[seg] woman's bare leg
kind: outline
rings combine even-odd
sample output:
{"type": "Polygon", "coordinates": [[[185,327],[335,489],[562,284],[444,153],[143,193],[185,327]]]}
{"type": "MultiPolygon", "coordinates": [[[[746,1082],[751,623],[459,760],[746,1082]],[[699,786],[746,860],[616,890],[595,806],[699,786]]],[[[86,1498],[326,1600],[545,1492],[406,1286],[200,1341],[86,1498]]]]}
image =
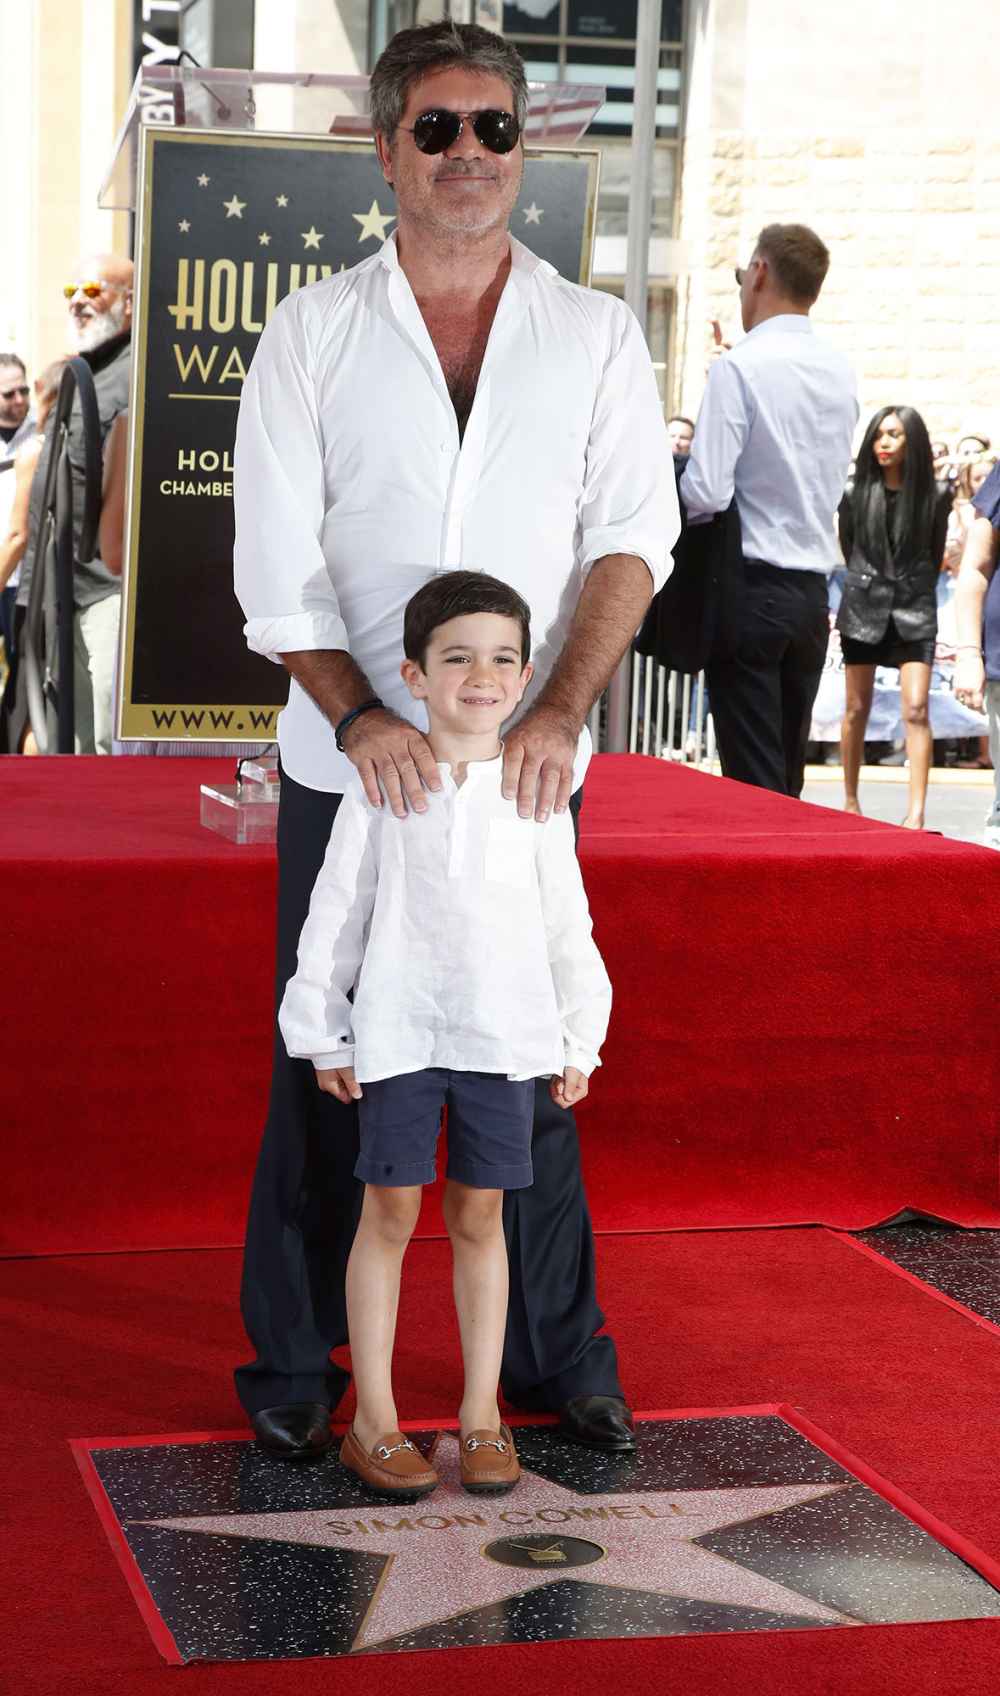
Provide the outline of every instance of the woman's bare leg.
{"type": "Polygon", "coordinates": [[[933,743],[929,719],[928,703],[932,667],[912,660],[900,667],[901,708],[909,767],[909,800],[908,811],[903,823],[906,828],[923,829],[926,797],[933,752],[933,743]]]}
{"type": "Polygon", "coordinates": [[[841,731],[841,753],[844,777],[845,799],[844,810],[860,815],[861,810],[858,797],[858,783],[863,754],[865,734],[873,698],[875,667],[870,665],[847,665],[845,669],[845,710],[841,731]]]}

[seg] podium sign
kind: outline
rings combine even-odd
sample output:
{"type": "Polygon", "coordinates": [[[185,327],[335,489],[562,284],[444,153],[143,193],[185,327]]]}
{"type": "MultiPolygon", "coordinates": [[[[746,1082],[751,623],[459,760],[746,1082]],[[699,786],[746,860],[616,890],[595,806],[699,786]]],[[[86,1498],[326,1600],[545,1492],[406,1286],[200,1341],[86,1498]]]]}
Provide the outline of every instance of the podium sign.
{"type": "MultiPolygon", "coordinates": [[[[233,518],[232,477],[236,418],[242,385],[263,327],[285,294],[351,267],[376,251],[395,225],[395,206],[370,141],[148,127],[142,129],[138,215],[139,249],[130,428],[129,484],[118,736],[125,739],[272,741],[289,682],[283,668],[247,651],[242,634],[243,616],[232,589],[233,518]]],[[[527,151],[522,191],[510,225],[514,234],[571,280],[589,283],[598,172],[597,152],[557,148],[527,151]]]]}

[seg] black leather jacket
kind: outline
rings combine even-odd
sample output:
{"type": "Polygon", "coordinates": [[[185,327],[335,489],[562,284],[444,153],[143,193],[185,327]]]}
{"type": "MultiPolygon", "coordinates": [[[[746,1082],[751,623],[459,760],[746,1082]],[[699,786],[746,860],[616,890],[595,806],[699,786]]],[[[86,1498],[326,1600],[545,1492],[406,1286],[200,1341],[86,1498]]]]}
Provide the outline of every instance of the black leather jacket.
{"type": "Polygon", "coordinates": [[[909,557],[895,557],[887,568],[867,560],[854,541],[853,491],[849,490],[841,504],[839,516],[840,537],[847,568],[837,622],[838,630],[852,640],[874,645],[883,640],[891,620],[901,641],[927,640],[937,636],[936,589],[945,543],[952,493],[949,487],[939,487],[932,526],[923,548],[909,557]]]}

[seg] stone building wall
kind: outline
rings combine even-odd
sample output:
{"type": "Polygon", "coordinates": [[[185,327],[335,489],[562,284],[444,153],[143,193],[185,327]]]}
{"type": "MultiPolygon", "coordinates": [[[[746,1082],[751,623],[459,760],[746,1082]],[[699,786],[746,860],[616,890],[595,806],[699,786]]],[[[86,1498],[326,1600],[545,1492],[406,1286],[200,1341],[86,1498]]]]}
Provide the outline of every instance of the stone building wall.
{"type": "Polygon", "coordinates": [[[754,32],[780,12],[790,24],[792,8],[750,0],[691,0],[688,91],[679,228],[685,271],[679,278],[673,398],[682,411],[695,413],[703,388],[713,317],[720,320],[727,340],[741,334],[733,266],[748,261],[758,229],[770,221],[803,221],[815,227],[832,251],[832,269],[813,317],[819,330],[848,354],[858,373],[863,419],[884,403],[912,403],[923,413],[932,432],[951,438],[974,429],[1000,442],[1000,105],[995,92],[995,66],[1000,60],[1000,21],[985,24],[985,40],[967,41],[960,87],[930,53],[931,14],[914,1],[885,0],[888,9],[909,17],[910,28],[875,44],[866,75],[846,75],[844,40],[856,60],[862,40],[862,8],[849,4],[822,10],[810,30],[788,30],[770,58],[754,32]],[[982,83],[968,64],[971,48],[982,61],[982,83]]]}

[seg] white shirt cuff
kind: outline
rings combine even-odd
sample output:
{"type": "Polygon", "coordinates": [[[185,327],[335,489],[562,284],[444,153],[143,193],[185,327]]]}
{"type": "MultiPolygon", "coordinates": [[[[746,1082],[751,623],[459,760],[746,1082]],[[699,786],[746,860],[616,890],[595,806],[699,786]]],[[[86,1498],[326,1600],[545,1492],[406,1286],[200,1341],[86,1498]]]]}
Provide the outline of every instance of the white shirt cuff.
{"type": "Polygon", "coordinates": [[[590,1051],[586,1051],[567,1044],[564,1055],[564,1066],[573,1067],[587,1077],[600,1065],[600,1059],[590,1051]]]}
{"type": "Polygon", "coordinates": [[[305,612],[281,617],[249,619],[244,626],[245,639],[250,650],[280,663],[282,654],[288,652],[326,650],[349,650],[347,627],[338,612],[324,611],[320,612],[305,612]]]}
{"type": "Polygon", "coordinates": [[[612,530],[593,531],[585,536],[580,561],[582,571],[585,577],[598,560],[614,554],[628,555],[641,559],[649,571],[652,580],[654,592],[661,588],[669,575],[668,566],[671,562],[666,547],[654,548],[649,545],[649,538],[630,538],[626,535],[618,535],[612,530]]]}
{"type": "Polygon", "coordinates": [[[322,1070],[341,1069],[347,1067],[353,1068],[355,1057],[355,1049],[351,1047],[341,1049],[332,1053],[317,1055],[311,1057],[314,1069],[318,1071],[322,1070]]]}

